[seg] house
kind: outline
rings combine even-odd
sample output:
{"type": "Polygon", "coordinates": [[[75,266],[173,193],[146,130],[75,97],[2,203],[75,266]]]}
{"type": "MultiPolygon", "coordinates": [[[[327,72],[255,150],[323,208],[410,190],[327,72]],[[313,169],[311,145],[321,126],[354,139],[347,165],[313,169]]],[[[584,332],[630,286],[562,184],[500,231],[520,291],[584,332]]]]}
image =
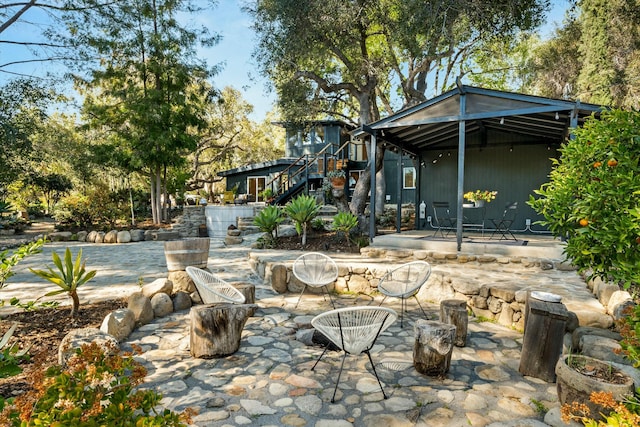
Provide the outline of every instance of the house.
{"type": "MultiPolygon", "coordinates": [[[[449,204],[455,218],[456,236],[460,250],[464,221],[463,212],[463,193],[476,189],[498,191],[497,198],[485,207],[484,218],[499,218],[508,203],[518,202],[518,213],[512,228],[519,231],[545,231],[534,223],[541,218],[526,203],[540,185],[547,181],[552,165],[552,158],[558,158],[558,149],[565,140],[571,137],[571,129],[582,125],[587,118],[593,115],[597,117],[604,107],[575,101],[554,99],[468,86],[458,83],[455,88],[439,96],[370,124],[361,127],[353,132],[353,136],[374,145],[381,144],[389,150],[394,150],[412,161],[415,168],[416,190],[413,199],[401,197],[396,203],[415,202],[416,208],[417,228],[424,229],[432,228],[427,218],[433,213],[433,202],[445,202],[449,204]],[[422,213],[419,206],[423,201],[426,208],[422,213]]],[[[395,168],[396,180],[403,180],[407,177],[404,166],[395,168]]],[[[371,194],[371,206],[375,206],[375,194],[371,194]]],[[[369,236],[375,236],[373,225],[369,236]]]]}

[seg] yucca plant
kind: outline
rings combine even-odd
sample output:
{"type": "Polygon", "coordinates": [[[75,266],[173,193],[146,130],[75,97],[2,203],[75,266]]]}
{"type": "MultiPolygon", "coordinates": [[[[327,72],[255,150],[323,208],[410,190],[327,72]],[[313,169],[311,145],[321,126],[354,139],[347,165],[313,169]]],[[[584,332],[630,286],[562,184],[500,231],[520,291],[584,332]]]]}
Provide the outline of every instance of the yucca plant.
{"type": "Polygon", "coordinates": [[[58,254],[54,251],[52,255],[53,262],[59,271],[54,271],[51,267],[47,267],[48,271],[30,269],[31,272],[44,279],[59,286],[60,289],[45,294],[45,296],[54,296],[65,292],[72,298],[72,307],[71,316],[75,317],[79,310],[80,301],[76,290],[93,278],[96,274],[95,270],[87,272],[85,268],[85,262],[82,261],[82,250],[80,249],[74,262],[72,256],[70,249],[66,248],[64,260],[64,265],[58,254]]]}
{"type": "Polygon", "coordinates": [[[295,223],[296,230],[302,237],[302,247],[306,245],[307,230],[308,226],[311,222],[318,214],[320,207],[317,203],[314,197],[306,195],[300,195],[289,202],[285,207],[285,212],[295,223]]]}

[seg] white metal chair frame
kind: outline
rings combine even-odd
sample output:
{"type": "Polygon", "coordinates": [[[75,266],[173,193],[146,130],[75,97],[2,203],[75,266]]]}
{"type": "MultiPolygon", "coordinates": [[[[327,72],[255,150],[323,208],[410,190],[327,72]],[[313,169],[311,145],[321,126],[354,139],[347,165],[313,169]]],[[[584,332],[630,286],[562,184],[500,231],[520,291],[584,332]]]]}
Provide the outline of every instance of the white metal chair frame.
{"type": "Polygon", "coordinates": [[[502,217],[499,219],[491,219],[495,229],[489,238],[492,239],[495,234],[500,233],[501,235],[499,240],[510,240],[510,238],[506,235],[509,234],[513,240],[517,241],[516,236],[512,233],[510,229],[515,219],[517,212],[517,208],[518,202],[515,202],[506,204],[502,217]]]}
{"type": "Polygon", "coordinates": [[[407,309],[406,300],[411,297],[415,298],[423,313],[427,318],[427,315],[416,295],[420,289],[427,281],[431,274],[431,265],[424,261],[414,261],[402,265],[386,273],[380,281],[378,285],[378,291],[382,293],[384,297],[380,305],[382,305],[387,297],[392,297],[401,298],[401,327],[403,327],[403,321],[404,313],[407,309]]]}
{"type": "Polygon", "coordinates": [[[245,296],[236,288],[212,273],[206,271],[192,266],[188,266],[185,271],[193,281],[203,303],[208,304],[221,303],[221,302],[241,304],[245,303],[245,296]]]}
{"type": "MultiPolygon", "coordinates": [[[[326,337],[344,352],[331,403],[334,402],[347,354],[357,355],[364,353],[368,356],[374,374],[378,382],[384,398],[388,399],[377,373],[370,352],[380,334],[390,326],[397,318],[397,314],[393,309],[382,307],[357,306],[331,310],[314,317],[311,322],[312,326],[326,337]]],[[[329,347],[328,344],[312,368],[313,371],[329,347]]]]}
{"type": "MultiPolygon", "coordinates": [[[[297,307],[307,286],[322,288],[324,292],[328,295],[333,309],[335,307],[327,286],[337,280],[338,276],[338,268],[335,262],[327,255],[317,252],[309,252],[298,257],[294,262],[292,269],[294,276],[304,285],[295,307],[297,307]]],[[[326,300],[323,293],[323,298],[326,300]]]]}

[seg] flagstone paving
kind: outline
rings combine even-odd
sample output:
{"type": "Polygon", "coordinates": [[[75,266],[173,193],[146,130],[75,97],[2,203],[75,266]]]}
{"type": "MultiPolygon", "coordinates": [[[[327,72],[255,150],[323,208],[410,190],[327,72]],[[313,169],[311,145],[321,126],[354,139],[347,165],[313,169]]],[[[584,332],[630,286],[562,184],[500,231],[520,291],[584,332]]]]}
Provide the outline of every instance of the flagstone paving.
{"type": "MultiPolygon", "coordinates": [[[[216,359],[195,359],[189,355],[189,311],[177,312],[138,328],[121,346],[129,351],[135,343],[145,351],[136,358],[150,371],[144,386],[163,393],[162,405],[171,409],[195,408],[198,414],[193,419],[193,426],[236,426],[249,425],[272,426],[487,426],[500,427],[561,425],[549,415],[543,423],[544,412],[537,412],[541,407],[557,414],[558,405],[555,384],[531,377],[523,377],[518,371],[522,337],[520,332],[493,323],[470,320],[466,347],[454,349],[449,372],[442,379],[421,375],[413,368],[412,357],[414,340],[413,321],[423,315],[413,301],[404,329],[397,322],[382,334],[371,353],[389,399],[384,399],[365,355],[347,357],[335,403],[330,402],[342,358],[342,353],[328,351],[313,372],[311,368],[322,351],[322,347],[306,345],[300,338],[300,331],[309,328],[312,316],[332,307],[321,296],[306,294],[298,308],[293,309],[299,295],[276,293],[251,270],[247,261],[250,240],[239,246],[225,247],[222,241],[212,240],[208,267],[230,281],[250,282],[256,284],[256,302],[260,307],[245,325],[239,351],[230,356],[216,359]]],[[[127,244],[101,245],[78,243],[54,243],[47,246],[43,253],[26,259],[17,268],[3,297],[33,298],[46,292],[48,285],[39,281],[27,269],[50,264],[51,250],[61,251],[66,246],[83,249],[88,268],[99,270],[96,278],[80,290],[82,301],[125,296],[139,289],[139,281],[146,283],[167,275],[162,242],[140,242],[127,244]]],[[[574,285],[581,280],[575,272],[552,271],[552,283],[574,285]]],[[[346,296],[339,298],[337,305],[379,304],[378,299],[346,296]]],[[[423,303],[430,317],[435,319],[437,306],[423,303]]],[[[520,282],[531,276],[510,271],[520,282]]],[[[399,311],[399,302],[390,301],[389,305],[399,311]]],[[[541,280],[538,274],[532,280],[541,280]]]]}

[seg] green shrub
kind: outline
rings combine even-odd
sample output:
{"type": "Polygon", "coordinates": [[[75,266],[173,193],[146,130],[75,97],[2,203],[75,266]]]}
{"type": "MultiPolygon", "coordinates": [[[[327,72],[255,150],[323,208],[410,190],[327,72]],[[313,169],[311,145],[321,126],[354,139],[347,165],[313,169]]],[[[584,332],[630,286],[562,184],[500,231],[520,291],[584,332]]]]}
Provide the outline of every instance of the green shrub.
{"type": "Polygon", "coordinates": [[[89,228],[96,222],[98,216],[88,197],[80,195],[72,195],[65,197],[57,204],[52,216],[60,225],[64,226],[84,228],[89,228]]]}
{"type": "Polygon", "coordinates": [[[537,200],[533,195],[527,203],[546,219],[540,223],[547,226],[554,235],[567,238],[565,254],[582,271],[590,271],[591,275],[623,284],[625,289],[640,284],[640,181],[640,113],[615,110],[602,113],[601,119],[589,118],[583,127],[574,130],[575,138],[567,141],[560,149],[561,157],[554,161],[550,181],[534,192],[540,196],[537,200]]]}
{"type": "Polygon", "coordinates": [[[315,217],[311,222],[311,228],[315,231],[324,231],[325,229],[325,223],[323,219],[321,218],[315,217]]]}
{"type": "Polygon", "coordinates": [[[34,378],[34,383],[39,385],[32,390],[16,398],[14,402],[7,406],[0,417],[0,424],[17,427],[38,426],[167,426],[186,426],[182,419],[187,422],[189,414],[178,414],[159,407],[161,395],[151,390],[144,391],[136,388],[143,381],[147,371],[129,355],[122,356],[117,348],[110,348],[107,355],[96,343],[85,344],[70,361],[66,370],[58,366],[48,369],[34,378]]]}
{"type": "Polygon", "coordinates": [[[0,252],[0,289],[4,288],[6,280],[13,276],[12,268],[21,260],[25,257],[31,255],[42,252],[40,251],[44,243],[43,239],[23,245],[18,248],[14,251],[7,250],[0,252]]]}
{"type": "Polygon", "coordinates": [[[269,242],[264,243],[271,246],[277,235],[277,229],[279,224],[285,219],[282,210],[277,206],[267,206],[267,207],[259,212],[254,219],[254,224],[259,227],[259,230],[268,234],[267,239],[269,242]]]}
{"type": "Polygon", "coordinates": [[[316,217],[321,207],[317,203],[314,197],[306,195],[300,195],[289,202],[285,207],[286,214],[294,221],[298,234],[302,236],[302,246],[306,246],[307,229],[312,220],[316,217]]]}
{"type": "Polygon", "coordinates": [[[334,216],[333,221],[332,228],[338,232],[343,234],[346,239],[351,243],[351,232],[358,224],[358,220],[357,216],[349,212],[340,212],[334,216]]]}

